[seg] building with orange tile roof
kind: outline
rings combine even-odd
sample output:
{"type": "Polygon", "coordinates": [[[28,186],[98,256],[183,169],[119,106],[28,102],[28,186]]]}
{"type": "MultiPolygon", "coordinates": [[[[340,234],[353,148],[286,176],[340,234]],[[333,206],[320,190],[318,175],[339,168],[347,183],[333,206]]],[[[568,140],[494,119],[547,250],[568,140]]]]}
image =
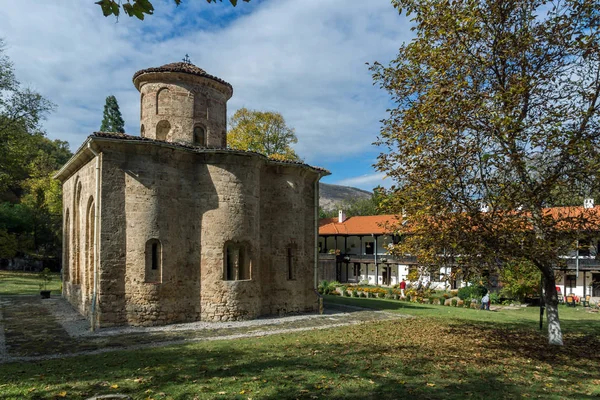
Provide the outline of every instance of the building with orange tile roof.
{"type": "MultiPolygon", "coordinates": [[[[389,215],[357,216],[346,218],[342,210],[337,218],[321,219],[319,223],[319,245],[321,278],[342,282],[357,283],[361,282],[371,284],[392,286],[399,283],[402,278],[406,279],[411,269],[418,266],[417,260],[413,257],[397,257],[389,254],[388,246],[397,242],[400,238],[393,230],[401,221],[401,216],[389,215]]],[[[572,293],[583,297],[587,295],[600,298],[600,256],[598,234],[600,230],[600,206],[594,207],[592,200],[586,200],[585,207],[553,207],[545,210],[546,214],[562,221],[560,229],[573,230],[581,216],[586,213],[599,216],[598,221],[588,218],[585,226],[578,229],[588,237],[577,242],[578,251],[574,250],[562,258],[562,266],[557,272],[557,281],[563,294],[572,293]]],[[[440,288],[456,288],[464,284],[459,278],[448,282],[446,277],[451,275],[451,271],[443,267],[439,272],[432,273],[426,278],[440,288]]]]}

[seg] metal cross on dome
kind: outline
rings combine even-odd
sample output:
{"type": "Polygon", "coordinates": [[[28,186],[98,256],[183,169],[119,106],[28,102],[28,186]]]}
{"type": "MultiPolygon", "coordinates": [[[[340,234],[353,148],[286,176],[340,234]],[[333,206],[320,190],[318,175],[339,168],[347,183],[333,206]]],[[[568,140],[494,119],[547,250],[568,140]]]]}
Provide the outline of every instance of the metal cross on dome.
{"type": "Polygon", "coordinates": [[[191,61],[187,53],[186,52],[184,59],[183,57],[182,61],[187,64],[191,64],[191,61]]]}

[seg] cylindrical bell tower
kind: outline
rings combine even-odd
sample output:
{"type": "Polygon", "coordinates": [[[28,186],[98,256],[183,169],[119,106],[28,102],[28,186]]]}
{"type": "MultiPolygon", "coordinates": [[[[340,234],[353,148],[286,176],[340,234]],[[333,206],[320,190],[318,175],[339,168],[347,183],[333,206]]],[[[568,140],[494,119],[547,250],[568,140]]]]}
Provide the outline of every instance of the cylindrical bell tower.
{"type": "Polygon", "coordinates": [[[170,142],[186,143],[213,148],[226,148],[227,102],[233,94],[232,86],[228,83],[207,73],[189,62],[178,62],[164,65],[160,67],[141,70],[135,73],[133,77],[133,83],[140,92],[141,111],[140,116],[140,132],[142,137],[170,142]]]}

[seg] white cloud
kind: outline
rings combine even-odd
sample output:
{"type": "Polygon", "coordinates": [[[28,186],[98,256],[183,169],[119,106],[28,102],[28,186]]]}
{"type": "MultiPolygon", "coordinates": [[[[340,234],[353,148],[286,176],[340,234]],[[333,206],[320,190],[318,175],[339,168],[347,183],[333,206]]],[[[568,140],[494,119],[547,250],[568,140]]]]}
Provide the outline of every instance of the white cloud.
{"type": "Polygon", "coordinates": [[[372,191],[375,187],[380,186],[388,188],[393,184],[391,179],[387,177],[385,173],[373,173],[343,179],[334,183],[338,185],[357,187],[364,190],[372,191]]]}
{"type": "Polygon", "coordinates": [[[241,2],[235,10],[227,2],[211,5],[198,1],[188,1],[177,9],[169,2],[153,1],[157,11],[143,22],[124,16],[116,23],[115,18],[103,18],[99,7],[90,1],[60,2],[53,0],[7,2],[0,10],[0,35],[8,44],[7,53],[13,60],[19,80],[34,87],[58,106],[45,125],[50,137],[69,140],[74,150],[93,131],[99,129],[105,97],[113,93],[118,99],[129,133],[137,134],[139,130],[139,95],[130,80],[136,70],[179,60],[187,53],[195,64],[232,84],[235,96],[229,101],[229,114],[243,106],[255,109],[280,111],[300,138],[295,150],[308,162],[329,167],[335,173],[336,163],[347,162],[353,155],[378,152],[372,145],[389,104],[387,94],[372,85],[371,75],[365,63],[377,60],[385,62],[394,57],[400,44],[411,35],[407,21],[398,16],[387,0],[357,1],[349,4],[347,0],[281,0],[270,2],[241,2]]]}

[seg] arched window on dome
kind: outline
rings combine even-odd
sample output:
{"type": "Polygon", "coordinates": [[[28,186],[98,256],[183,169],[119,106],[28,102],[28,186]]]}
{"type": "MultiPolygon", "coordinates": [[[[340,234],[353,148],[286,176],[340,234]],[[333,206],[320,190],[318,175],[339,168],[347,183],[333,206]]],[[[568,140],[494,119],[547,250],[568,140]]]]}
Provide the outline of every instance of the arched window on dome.
{"type": "Polygon", "coordinates": [[[169,114],[171,111],[171,97],[169,89],[166,87],[162,87],[164,88],[159,89],[157,93],[156,102],[156,114],[161,115],[169,114]]]}
{"type": "Polygon", "coordinates": [[[206,146],[206,133],[204,127],[200,126],[201,125],[196,125],[195,127],[194,125],[193,136],[194,134],[193,141],[195,145],[203,146],[206,146]]]}
{"type": "Polygon", "coordinates": [[[156,128],[156,140],[159,140],[166,141],[168,138],[171,128],[170,122],[166,120],[162,120],[157,123],[156,128]]]}

